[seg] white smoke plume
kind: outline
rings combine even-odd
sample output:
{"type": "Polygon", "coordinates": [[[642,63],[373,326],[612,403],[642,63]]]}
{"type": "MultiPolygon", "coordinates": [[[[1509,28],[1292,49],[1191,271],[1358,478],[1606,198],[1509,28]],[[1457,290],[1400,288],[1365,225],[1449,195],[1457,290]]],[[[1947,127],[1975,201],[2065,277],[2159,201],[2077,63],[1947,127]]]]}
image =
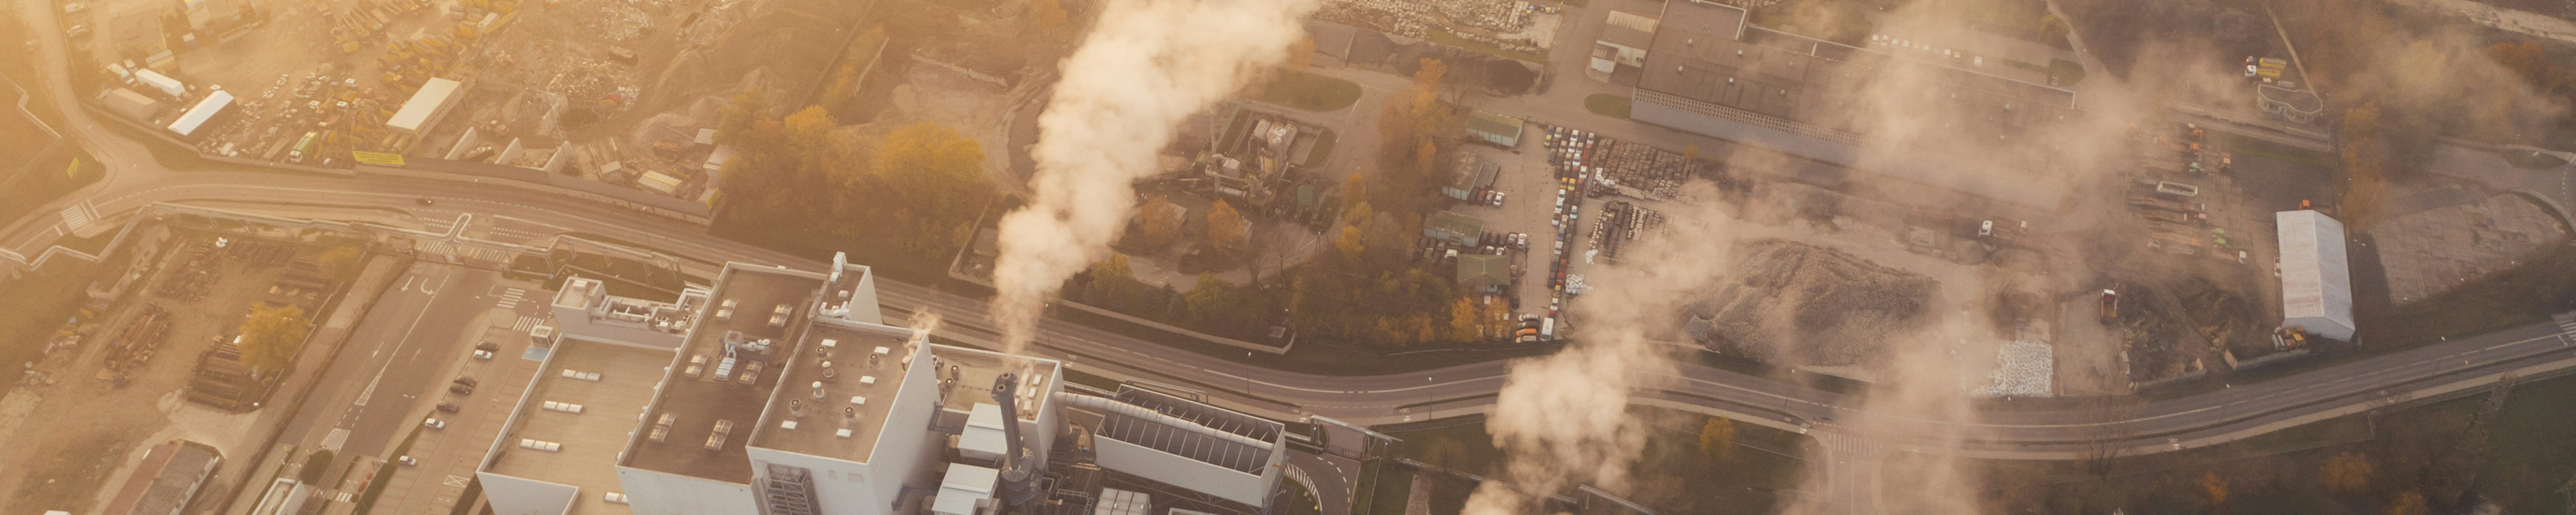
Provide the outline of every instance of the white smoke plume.
{"type": "MultiPolygon", "coordinates": [[[[1646,430],[1627,414],[1632,393],[1661,385],[1675,377],[1673,361],[1648,337],[1647,328],[1675,326],[1670,305],[1688,289],[1707,285],[1722,273],[1735,240],[1733,220],[1713,210],[1690,213],[1680,213],[1668,222],[1669,233],[1694,235],[1687,238],[1657,238],[1639,243],[1634,260],[1592,274],[1598,287],[1572,306],[1584,321],[1568,348],[1551,356],[1514,364],[1485,423],[1497,446],[1511,455],[1502,483],[1486,482],[1469,497],[1463,515],[1506,515],[1543,512],[1540,498],[1579,483],[1624,490],[1630,468],[1646,444],[1646,430]]],[[[1694,195],[1715,196],[1695,182],[1694,195]]]]}
{"type": "Polygon", "coordinates": [[[1061,78],[1039,123],[1040,137],[1030,153],[1037,166],[1030,203],[1001,219],[995,275],[997,296],[991,308],[1003,333],[1005,352],[1017,354],[1033,337],[1033,329],[1045,302],[1064,281],[1105,256],[1136,205],[1130,181],[1157,173],[1156,153],[1173,139],[1175,126],[1185,118],[1240,90],[1251,77],[1285,62],[1290,45],[1303,36],[1299,21],[1317,8],[1316,0],[1110,0],[1081,46],[1061,64],[1061,78]]]}

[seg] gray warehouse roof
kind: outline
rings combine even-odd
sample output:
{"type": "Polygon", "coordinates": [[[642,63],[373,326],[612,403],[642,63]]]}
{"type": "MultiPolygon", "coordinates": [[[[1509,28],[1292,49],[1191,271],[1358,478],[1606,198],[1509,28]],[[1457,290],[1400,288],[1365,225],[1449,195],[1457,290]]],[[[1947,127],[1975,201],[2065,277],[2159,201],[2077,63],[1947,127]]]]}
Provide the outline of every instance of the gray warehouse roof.
{"type": "MultiPolygon", "coordinates": [[[[1250,474],[1261,474],[1273,451],[1171,425],[1112,411],[1104,416],[1098,435],[1250,474]]],[[[1121,389],[1113,400],[1137,406],[1224,432],[1264,442],[1277,442],[1284,431],[1284,425],[1277,422],[1245,415],[1154,392],[1130,387],[1121,389]]]]}

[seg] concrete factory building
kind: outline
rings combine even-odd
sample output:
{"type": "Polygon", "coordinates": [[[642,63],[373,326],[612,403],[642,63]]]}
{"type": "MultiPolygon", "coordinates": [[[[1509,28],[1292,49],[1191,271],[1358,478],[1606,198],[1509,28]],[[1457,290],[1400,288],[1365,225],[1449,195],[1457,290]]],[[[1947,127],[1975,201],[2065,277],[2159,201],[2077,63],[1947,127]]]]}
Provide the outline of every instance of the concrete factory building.
{"type": "MultiPolygon", "coordinates": [[[[667,305],[605,295],[596,280],[570,279],[556,302],[563,335],[478,471],[494,512],[507,515],[599,514],[880,515],[909,514],[988,515],[1012,505],[1025,513],[1085,514],[1108,486],[1195,492],[1231,503],[1243,515],[1261,513],[1278,484],[1285,425],[1129,387],[1114,393],[1065,383],[1062,362],[931,343],[908,328],[886,325],[876,302],[871,269],[836,259],[827,274],[731,262],[711,286],[667,305]],[[1098,435],[1091,445],[1058,445],[1057,435],[1072,431],[1098,435]],[[680,333],[674,345],[660,345],[673,327],[680,333]]],[[[1190,509],[1203,511],[1210,503],[1192,500],[1190,509]]]]}
{"type": "Polygon", "coordinates": [[[2311,334],[2349,342],[2357,328],[2353,312],[2353,299],[2344,229],[2341,223],[2316,210],[2276,212],[2280,256],[2279,263],[2283,308],[2283,327],[2294,327],[2311,334]]]}
{"type": "Polygon", "coordinates": [[[2063,202],[2063,188],[2030,186],[2063,181],[2039,172],[2001,178],[1990,172],[1999,166],[2024,170],[2046,170],[2052,163],[1984,162],[2000,156],[1974,155],[1969,151],[1918,144],[1905,158],[1864,161],[1862,143],[1879,118],[1854,109],[1871,104],[1862,96],[1876,80],[1911,80],[1940,93],[1959,125],[1944,132],[1992,142],[2038,124],[2062,120],[2075,106],[2072,90],[2004,78],[1940,61],[1918,59],[1747,25],[1747,12],[1739,7],[1694,1],[1665,3],[1643,60],[1630,116],[1635,120],[1724,139],[1751,142],[1793,155],[2028,206],[2055,208],[2063,202]]]}

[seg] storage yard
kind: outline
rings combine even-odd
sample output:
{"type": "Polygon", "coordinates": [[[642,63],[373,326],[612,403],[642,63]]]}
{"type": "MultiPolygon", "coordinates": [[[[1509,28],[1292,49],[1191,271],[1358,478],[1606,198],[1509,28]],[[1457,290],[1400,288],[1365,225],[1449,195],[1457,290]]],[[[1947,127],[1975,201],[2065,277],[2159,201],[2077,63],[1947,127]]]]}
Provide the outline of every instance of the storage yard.
{"type": "MultiPolygon", "coordinates": [[[[98,102],[110,110],[209,155],[326,168],[432,164],[434,169],[494,174],[533,171],[561,173],[690,200],[711,200],[724,156],[709,137],[717,119],[715,105],[747,88],[760,88],[778,103],[807,97],[837,54],[842,42],[869,4],[842,2],[792,8],[781,0],[579,0],[530,3],[520,0],[343,0],[313,4],[248,4],[228,9],[194,34],[221,32],[224,44],[148,48],[104,43],[90,50],[100,57],[98,102]]],[[[84,9],[65,16],[67,25],[92,21],[110,9],[84,9]]]]}

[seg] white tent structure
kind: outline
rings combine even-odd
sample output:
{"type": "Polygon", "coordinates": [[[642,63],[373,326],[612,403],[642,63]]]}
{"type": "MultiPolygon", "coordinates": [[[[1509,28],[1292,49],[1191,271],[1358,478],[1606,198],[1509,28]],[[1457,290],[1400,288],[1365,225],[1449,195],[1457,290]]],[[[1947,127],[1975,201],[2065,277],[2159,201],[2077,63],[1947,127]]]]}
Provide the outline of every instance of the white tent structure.
{"type": "Polygon", "coordinates": [[[183,137],[192,136],[203,125],[231,104],[234,97],[227,92],[219,90],[210,94],[167,127],[171,131],[183,137]]]}
{"type": "Polygon", "coordinates": [[[2276,212],[2279,246],[2279,263],[2283,308],[2283,327],[2294,327],[2310,334],[2349,342],[2357,328],[2353,312],[2353,299],[2344,228],[2339,221],[2312,210],[2276,212]]]}

